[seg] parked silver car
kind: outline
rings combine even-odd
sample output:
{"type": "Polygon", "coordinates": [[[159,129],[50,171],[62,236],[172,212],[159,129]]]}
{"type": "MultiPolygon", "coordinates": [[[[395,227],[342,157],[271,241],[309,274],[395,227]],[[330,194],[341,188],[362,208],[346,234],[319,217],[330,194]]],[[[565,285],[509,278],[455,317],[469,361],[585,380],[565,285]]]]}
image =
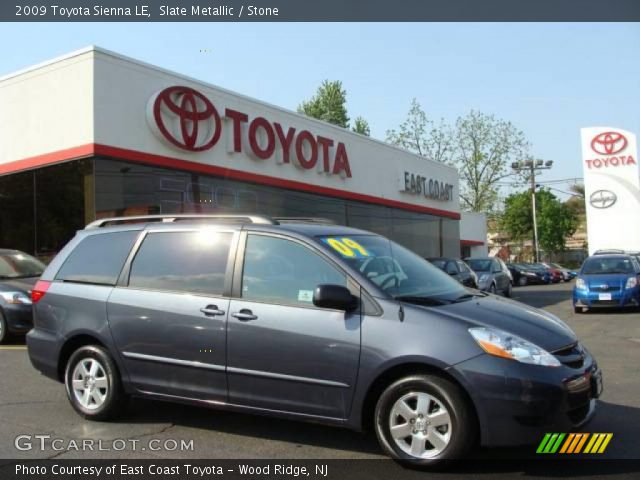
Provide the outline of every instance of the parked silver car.
{"type": "Polygon", "coordinates": [[[478,289],[495,294],[499,293],[511,298],[513,281],[510,271],[504,262],[499,257],[483,257],[481,258],[475,258],[467,259],[467,263],[478,276],[478,289]]]}

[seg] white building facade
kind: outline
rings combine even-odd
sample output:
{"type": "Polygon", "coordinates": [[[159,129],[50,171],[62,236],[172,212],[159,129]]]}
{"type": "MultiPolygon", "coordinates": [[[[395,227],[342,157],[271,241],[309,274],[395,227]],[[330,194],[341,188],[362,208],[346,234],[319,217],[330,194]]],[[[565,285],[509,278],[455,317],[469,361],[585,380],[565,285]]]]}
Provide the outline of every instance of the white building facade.
{"type": "MultiPolygon", "coordinates": [[[[461,244],[457,170],[353,132],[95,47],[91,47],[0,78],[0,245],[42,255],[54,254],[83,226],[94,219],[114,216],[171,213],[258,213],[275,216],[320,217],[386,235],[424,256],[459,256],[461,244]]],[[[468,229],[466,242],[486,242],[486,230],[468,229]]]]}

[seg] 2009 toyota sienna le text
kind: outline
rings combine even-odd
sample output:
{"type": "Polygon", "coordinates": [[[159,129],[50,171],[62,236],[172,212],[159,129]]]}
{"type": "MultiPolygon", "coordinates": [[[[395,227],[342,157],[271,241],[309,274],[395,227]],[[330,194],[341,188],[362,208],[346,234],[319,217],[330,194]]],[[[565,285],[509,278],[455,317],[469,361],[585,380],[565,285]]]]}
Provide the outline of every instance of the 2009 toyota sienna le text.
{"type": "Polygon", "coordinates": [[[601,374],[596,362],[569,327],[552,314],[497,296],[467,289],[425,260],[382,236],[311,219],[274,219],[266,217],[186,216],[107,219],[86,226],[52,261],[33,290],[34,326],[27,339],[31,362],[42,373],[64,383],[70,403],[87,419],[104,420],[115,416],[128,396],[140,396],[315,421],[358,429],[374,429],[383,449],[393,458],[425,466],[464,455],[477,442],[491,446],[537,441],[542,431],[565,431],[590,419],[602,387],[601,374]]]}

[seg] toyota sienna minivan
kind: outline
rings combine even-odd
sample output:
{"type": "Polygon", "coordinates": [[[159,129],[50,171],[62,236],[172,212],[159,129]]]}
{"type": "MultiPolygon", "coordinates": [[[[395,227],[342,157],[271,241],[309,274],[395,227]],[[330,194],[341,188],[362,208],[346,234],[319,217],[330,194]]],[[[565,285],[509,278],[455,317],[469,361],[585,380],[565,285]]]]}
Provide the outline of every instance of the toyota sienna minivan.
{"type": "Polygon", "coordinates": [[[384,451],[394,459],[424,466],[463,456],[476,444],[494,446],[539,442],[541,432],[569,430],[590,420],[602,388],[601,373],[595,361],[568,326],[552,314],[500,297],[466,288],[422,258],[390,240],[369,232],[310,219],[276,219],[260,216],[182,215],[119,218],[95,221],[77,234],[49,265],[33,290],[34,326],[27,338],[30,360],[40,372],[64,384],[73,409],[88,420],[114,419],[129,396],[144,397],[290,418],[374,431],[384,451]]]}

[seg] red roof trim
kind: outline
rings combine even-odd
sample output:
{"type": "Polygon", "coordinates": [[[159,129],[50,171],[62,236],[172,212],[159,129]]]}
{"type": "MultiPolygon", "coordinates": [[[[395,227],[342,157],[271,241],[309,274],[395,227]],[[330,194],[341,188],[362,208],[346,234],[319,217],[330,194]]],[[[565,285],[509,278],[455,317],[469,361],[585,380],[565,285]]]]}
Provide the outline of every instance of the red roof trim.
{"type": "Polygon", "coordinates": [[[485,242],[473,240],[460,240],[460,244],[463,246],[481,246],[485,245],[485,242]]]}
{"type": "Polygon", "coordinates": [[[5,174],[56,163],[96,155],[111,157],[129,161],[185,170],[215,175],[231,179],[301,191],[311,192],[323,195],[392,207],[414,212],[434,215],[459,220],[461,216],[456,212],[411,204],[399,201],[327,187],[313,185],[295,181],[211,165],[203,164],[186,160],[100,144],[87,144],[80,146],[32,157],[0,165],[0,174],[5,174]]]}
{"type": "Polygon", "coordinates": [[[0,164],[0,174],[14,173],[20,171],[70,160],[88,157],[94,155],[94,144],[86,144],[81,146],[60,150],[45,154],[26,158],[21,160],[0,164]]]}

